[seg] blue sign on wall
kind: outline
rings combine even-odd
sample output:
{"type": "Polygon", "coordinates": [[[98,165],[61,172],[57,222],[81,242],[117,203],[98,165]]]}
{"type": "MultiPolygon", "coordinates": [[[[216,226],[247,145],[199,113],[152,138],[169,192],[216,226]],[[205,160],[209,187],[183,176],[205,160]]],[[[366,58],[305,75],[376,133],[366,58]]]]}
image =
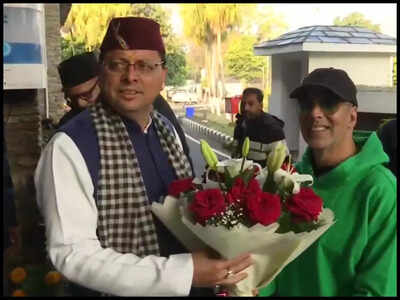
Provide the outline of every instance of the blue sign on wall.
{"type": "Polygon", "coordinates": [[[47,73],[45,53],[44,4],[4,4],[3,19],[3,69],[4,73],[3,88],[8,89],[39,88],[45,88],[47,85],[47,73]]]}

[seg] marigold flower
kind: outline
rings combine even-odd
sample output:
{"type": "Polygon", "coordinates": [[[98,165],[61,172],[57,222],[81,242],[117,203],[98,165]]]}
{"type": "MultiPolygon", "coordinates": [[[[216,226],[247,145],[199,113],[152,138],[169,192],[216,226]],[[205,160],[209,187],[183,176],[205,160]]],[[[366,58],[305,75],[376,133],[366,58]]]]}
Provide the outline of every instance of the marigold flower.
{"type": "Polygon", "coordinates": [[[27,295],[23,290],[19,289],[18,289],[14,291],[11,296],[14,297],[26,297],[27,295]]]}
{"type": "Polygon", "coordinates": [[[49,271],[45,276],[44,280],[47,285],[53,285],[58,284],[61,280],[62,277],[60,273],[56,271],[49,271]]]}
{"type": "Polygon", "coordinates": [[[11,271],[10,276],[11,281],[15,284],[19,284],[23,282],[25,279],[27,275],[27,273],[25,269],[21,267],[16,267],[11,271]]]}

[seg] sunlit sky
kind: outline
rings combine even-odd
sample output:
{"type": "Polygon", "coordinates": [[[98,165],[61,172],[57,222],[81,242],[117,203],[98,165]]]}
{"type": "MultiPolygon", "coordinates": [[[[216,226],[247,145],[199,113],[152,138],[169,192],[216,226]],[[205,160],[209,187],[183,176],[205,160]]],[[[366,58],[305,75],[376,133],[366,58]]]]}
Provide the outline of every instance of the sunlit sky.
{"type": "MultiPolygon", "coordinates": [[[[257,4],[261,6],[269,6],[273,7],[275,12],[283,15],[285,20],[289,27],[288,31],[292,31],[304,26],[321,25],[332,25],[335,17],[338,16],[342,18],[353,12],[359,12],[363,14],[365,18],[369,20],[374,24],[379,24],[383,33],[391,36],[397,38],[397,4],[393,3],[330,3],[326,4],[310,3],[283,3],[284,4],[257,4]]],[[[177,34],[182,34],[182,24],[176,4],[163,4],[174,8],[172,18],[174,30],[177,34]]]]}

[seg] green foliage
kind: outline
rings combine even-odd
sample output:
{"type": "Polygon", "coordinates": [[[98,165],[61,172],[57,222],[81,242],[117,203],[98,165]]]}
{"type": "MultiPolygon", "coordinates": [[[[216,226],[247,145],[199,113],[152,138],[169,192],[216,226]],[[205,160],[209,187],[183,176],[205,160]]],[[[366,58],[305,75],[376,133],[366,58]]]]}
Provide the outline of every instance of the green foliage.
{"type": "Polygon", "coordinates": [[[397,57],[394,57],[393,64],[393,86],[397,86],[397,57]]]}
{"type": "Polygon", "coordinates": [[[210,25],[206,17],[206,4],[182,4],[180,7],[180,12],[183,22],[185,25],[183,29],[184,35],[192,40],[199,46],[206,44],[210,44],[215,38],[210,25]]]}
{"type": "Polygon", "coordinates": [[[222,48],[221,43],[227,36],[227,32],[240,22],[241,17],[239,13],[239,4],[183,4],[180,11],[184,24],[184,35],[199,46],[204,46],[205,67],[207,70],[207,86],[211,88],[211,93],[216,96],[216,88],[219,81],[224,81],[224,71],[222,55],[222,48]]]}
{"type": "Polygon", "coordinates": [[[179,86],[181,86],[185,84],[186,76],[187,78],[186,62],[184,54],[182,50],[177,50],[176,52],[168,53],[167,56],[167,62],[168,74],[166,82],[166,85],[179,86]]]}
{"type": "Polygon", "coordinates": [[[358,12],[354,12],[341,19],[340,17],[335,17],[334,22],[333,20],[334,25],[357,26],[364,27],[376,32],[381,32],[380,25],[378,24],[372,24],[371,20],[366,19],[364,15],[358,12]]]}
{"type": "Polygon", "coordinates": [[[62,38],[61,43],[62,56],[61,59],[63,61],[69,58],[69,57],[83,53],[87,51],[86,48],[85,44],[81,42],[76,42],[66,39],[62,38]]]}
{"type": "Polygon", "coordinates": [[[319,222],[301,222],[297,223],[292,220],[292,217],[290,213],[286,211],[282,211],[282,213],[280,219],[278,220],[279,226],[275,233],[278,233],[283,234],[292,231],[295,233],[308,232],[318,229],[318,228],[323,225],[319,222]]]}
{"type": "Polygon", "coordinates": [[[65,38],[79,43],[84,43],[87,51],[92,51],[99,48],[107,29],[109,23],[112,18],[132,15],[132,8],[130,4],[72,4],[68,17],[62,29],[65,34],[65,38]]]}
{"type": "Polygon", "coordinates": [[[272,7],[266,7],[262,10],[257,12],[256,16],[256,20],[257,24],[260,24],[258,28],[257,33],[258,41],[263,41],[270,40],[274,39],[288,31],[288,25],[285,20],[284,15],[276,13],[272,7]]]}
{"type": "Polygon", "coordinates": [[[255,56],[253,52],[253,46],[256,42],[256,37],[247,35],[238,35],[233,38],[230,42],[225,56],[225,62],[227,69],[227,73],[233,77],[248,82],[262,77],[262,68],[265,63],[265,57],[255,56]]]}

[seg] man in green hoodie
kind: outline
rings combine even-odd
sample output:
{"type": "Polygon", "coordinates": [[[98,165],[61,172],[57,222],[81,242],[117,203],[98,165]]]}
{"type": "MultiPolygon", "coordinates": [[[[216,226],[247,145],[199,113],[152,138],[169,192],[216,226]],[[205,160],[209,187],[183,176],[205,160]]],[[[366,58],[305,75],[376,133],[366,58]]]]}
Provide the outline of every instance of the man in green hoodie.
{"type": "Polygon", "coordinates": [[[343,70],[331,68],[321,68],[313,71],[304,79],[303,83],[290,94],[290,98],[296,98],[300,108],[300,121],[302,134],[308,146],[301,160],[296,166],[298,172],[312,174],[314,178],[313,190],[324,200],[324,206],[330,208],[335,214],[336,223],[316,242],[284,269],[273,282],[258,292],[262,296],[396,296],[396,272],[396,178],[383,164],[389,161],[375,132],[364,135],[353,131],[357,120],[357,109],[356,88],[353,82],[343,70]]]}

